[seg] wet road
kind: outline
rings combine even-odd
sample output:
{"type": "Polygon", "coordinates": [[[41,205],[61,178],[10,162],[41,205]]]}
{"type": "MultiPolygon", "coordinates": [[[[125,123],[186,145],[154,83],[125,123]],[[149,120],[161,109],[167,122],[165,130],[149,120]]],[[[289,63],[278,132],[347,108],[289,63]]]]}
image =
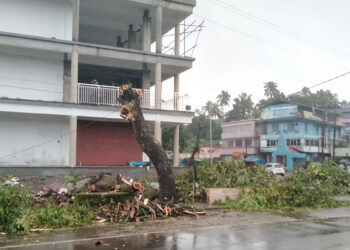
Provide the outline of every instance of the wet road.
{"type": "MultiPolygon", "coordinates": [[[[224,223],[213,224],[206,226],[197,222],[202,219],[205,223],[206,218],[190,221],[186,219],[181,221],[171,220],[154,227],[152,223],[141,226],[140,230],[136,227],[121,227],[125,230],[117,230],[110,226],[93,227],[88,229],[74,230],[67,234],[67,231],[47,233],[42,233],[37,236],[28,236],[29,238],[8,239],[8,241],[0,241],[0,249],[73,249],[77,250],[94,249],[116,249],[120,250],[129,249],[161,249],[178,250],[201,249],[233,249],[237,250],[244,249],[262,249],[271,250],[276,249],[280,250],[287,249],[350,249],[350,217],[326,218],[319,218],[285,219],[285,217],[273,216],[261,214],[256,216],[262,216],[267,219],[253,224],[253,218],[248,215],[243,220],[249,220],[244,224],[236,224],[228,221],[234,214],[227,213],[223,215],[224,223]],[[104,234],[101,232],[109,232],[104,234]]],[[[245,216],[236,216],[237,220],[245,216]]]]}

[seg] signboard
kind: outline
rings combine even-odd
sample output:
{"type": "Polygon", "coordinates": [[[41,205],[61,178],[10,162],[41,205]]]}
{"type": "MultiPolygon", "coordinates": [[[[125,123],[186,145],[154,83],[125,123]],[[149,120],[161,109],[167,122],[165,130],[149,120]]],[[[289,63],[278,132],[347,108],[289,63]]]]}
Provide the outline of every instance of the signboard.
{"type": "Polygon", "coordinates": [[[263,120],[274,119],[288,118],[296,116],[298,111],[298,106],[297,105],[289,104],[282,104],[284,105],[279,105],[266,107],[262,109],[261,116],[262,121],[263,120]]]}

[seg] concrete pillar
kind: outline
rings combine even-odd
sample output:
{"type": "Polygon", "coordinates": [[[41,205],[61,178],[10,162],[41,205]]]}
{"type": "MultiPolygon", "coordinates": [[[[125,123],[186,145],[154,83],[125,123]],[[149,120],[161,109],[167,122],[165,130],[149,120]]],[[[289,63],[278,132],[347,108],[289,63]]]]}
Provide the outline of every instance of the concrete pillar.
{"type": "MultiPolygon", "coordinates": [[[[161,65],[158,61],[155,66],[155,109],[161,109],[162,91],[161,71],[161,65]]],[[[154,130],[155,136],[157,140],[161,143],[162,142],[161,137],[162,132],[161,131],[161,123],[160,121],[156,121],[155,123],[154,130]]]]}
{"type": "Polygon", "coordinates": [[[71,116],[70,119],[70,127],[69,148],[69,165],[72,167],[76,166],[76,154],[77,136],[77,117],[75,116],[71,116]]]}
{"type": "Polygon", "coordinates": [[[131,49],[136,49],[136,31],[133,30],[133,25],[131,24],[129,25],[128,38],[128,48],[131,49]]]}
{"type": "Polygon", "coordinates": [[[70,98],[70,102],[75,103],[77,103],[78,97],[77,91],[78,75],[78,52],[77,52],[74,47],[72,52],[71,59],[71,85],[70,98]]]}
{"type": "MultiPolygon", "coordinates": [[[[73,48],[71,59],[71,75],[70,79],[71,79],[70,101],[70,102],[75,103],[77,103],[78,96],[77,92],[78,72],[78,55],[77,51],[73,48]]],[[[70,144],[69,153],[69,165],[73,168],[76,164],[76,154],[77,132],[77,117],[75,116],[71,116],[70,119],[70,129],[69,140],[70,144]]]]}
{"type": "Polygon", "coordinates": [[[143,65],[142,88],[148,90],[150,89],[151,85],[151,72],[148,68],[147,64],[145,62],[143,65]]]}
{"type": "Polygon", "coordinates": [[[141,35],[142,43],[142,50],[148,52],[152,51],[151,50],[151,19],[149,16],[149,11],[145,9],[143,19],[142,36],[141,35]]]}
{"type": "MultiPolygon", "coordinates": [[[[173,166],[179,166],[179,130],[180,126],[176,125],[174,129],[173,148],[173,153],[174,157],[173,162],[173,166]]],[[[179,74],[175,74],[174,77],[174,109],[178,111],[178,104],[179,82],[179,74]]],[[[180,26],[178,23],[175,27],[175,55],[178,56],[180,55],[180,26]]]]}
{"type": "Polygon", "coordinates": [[[175,56],[179,56],[180,54],[180,24],[177,24],[175,27],[175,56]]]}
{"type": "Polygon", "coordinates": [[[72,38],[73,41],[79,41],[79,29],[80,11],[80,0],[73,0],[73,15],[72,38]]]}
{"type": "Polygon", "coordinates": [[[162,8],[161,6],[157,6],[156,9],[155,31],[156,33],[156,53],[162,53],[162,8]]]}
{"type": "Polygon", "coordinates": [[[179,166],[179,133],[180,125],[176,125],[174,129],[174,133],[173,146],[173,156],[174,154],[173,162],[173,166],[179,166]]]}
{"type": "Polygon", "coordinates": [[[117,41],[116,46],[119,47],[124,47],[124,43],[122,41],[122,37],[121,36],[117,36],[117,41]]]}

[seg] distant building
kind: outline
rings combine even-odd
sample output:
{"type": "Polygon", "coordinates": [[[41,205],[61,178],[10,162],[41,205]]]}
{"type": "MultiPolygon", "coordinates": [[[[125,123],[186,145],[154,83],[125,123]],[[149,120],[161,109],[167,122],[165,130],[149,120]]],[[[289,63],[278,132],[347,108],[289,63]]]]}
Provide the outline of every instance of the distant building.
{"type": "Polygon", "coordinates": [[[303,105],[284,102],[280,102],[269,106],[264,107],[261,111],[261,121],[266,125],[266,134],[260,135],[260,151],[266,155],[267,162],[279,162],[286,165],[289,171],[298,166],[305,166],[307,162],[314,161],[319,161],[323,157],[330,157],[333,150],[333,144],[334,132],[336,141],[340,139],[342,126],[339,121],[339,115],[333,112],[303,105]]]}
{"type": "Polygon", "coordinates": [[[236,121],[224,123],[222,124],[221,151],[221,155],[226,159],[242,159],[249,156],[260,156],[259,144],[260,142],[260,134],[265,134],[265,125],[258,120],[244,120],[240,121],[236,121]]]}

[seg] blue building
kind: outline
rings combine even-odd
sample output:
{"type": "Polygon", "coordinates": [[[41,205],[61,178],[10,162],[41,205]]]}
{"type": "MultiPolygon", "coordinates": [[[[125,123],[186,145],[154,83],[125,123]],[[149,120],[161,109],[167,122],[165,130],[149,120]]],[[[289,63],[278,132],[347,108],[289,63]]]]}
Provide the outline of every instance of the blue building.
{"type": "Polygon", "coordinates": [[[267,162],[278,162],[284,164],[290,171],[295,167],[304,167],[308,162],[321,160],[323,156],[325,158],[330,156],[333,150],[333,144],[334,132],[336,141],[340,139],[342,125],[337,121],[338,115],[333,111],[329,111],[303,105],[284,102],[279,102],[261,109],[261,120],[265,123],[266,129],[266,134],[260,136],[260,151],[266,155],[267,162]]]}

